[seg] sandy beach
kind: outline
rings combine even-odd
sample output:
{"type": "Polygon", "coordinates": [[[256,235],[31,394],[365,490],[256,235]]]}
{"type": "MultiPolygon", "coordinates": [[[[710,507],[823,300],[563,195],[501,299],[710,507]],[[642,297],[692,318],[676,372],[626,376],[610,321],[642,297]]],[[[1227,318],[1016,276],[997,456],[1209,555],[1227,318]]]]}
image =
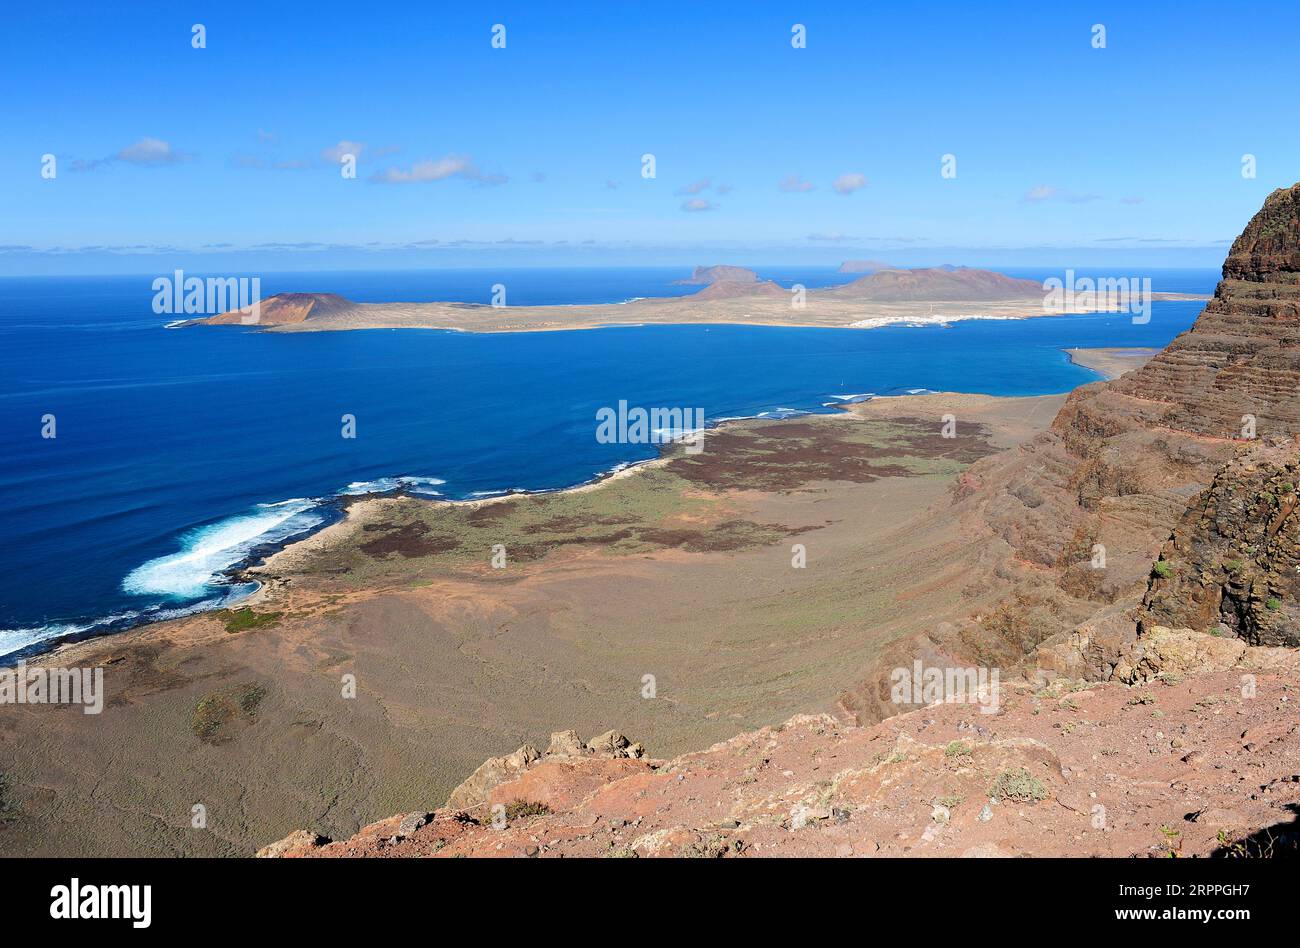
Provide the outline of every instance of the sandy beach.
{"type": "Polygon", "coordinates": [[[1078,348],[1065,350],[1073,362],[1097,372],[1107,379],[1116,378],[1143,365],[1158,353],[1159,349],[1135,347],[1129,348],[1112,347],[1091,349],[1078,348]]]}

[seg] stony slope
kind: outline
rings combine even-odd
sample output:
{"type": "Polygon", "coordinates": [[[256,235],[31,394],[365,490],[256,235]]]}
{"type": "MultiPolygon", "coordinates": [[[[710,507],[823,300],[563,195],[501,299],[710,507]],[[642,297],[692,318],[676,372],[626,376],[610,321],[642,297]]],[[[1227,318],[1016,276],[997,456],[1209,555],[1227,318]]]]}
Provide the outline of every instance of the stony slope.
{"type": "Polygon", "coordinates": [[[1183,856],[1295,850],[1295,813],[1300,811],[1300,730],[1291,708],[1300,656],[1290,649],[1259,649],[1197,633],[1159,629],[1141,647],[1131,646],[1121,667],[1131,685],[1060,681],[1002,686],[999,713],[984,714],[969,704],[947,703],[900,715],[866,729],[845,724],[827,715],[804,715],[668,761],[650,760],[613,732],[584,745],[572,732],[556,734],[545,754],[530,747],[487,762],[444,808],[385,819],[333,844],[306,829],[263,849],[258,855],[335,857],[512,856],[728,857],[797,856],[1183,856]],[[1242,674],[1252,675],[1253,691],[1244,691],[1242,674]]]}

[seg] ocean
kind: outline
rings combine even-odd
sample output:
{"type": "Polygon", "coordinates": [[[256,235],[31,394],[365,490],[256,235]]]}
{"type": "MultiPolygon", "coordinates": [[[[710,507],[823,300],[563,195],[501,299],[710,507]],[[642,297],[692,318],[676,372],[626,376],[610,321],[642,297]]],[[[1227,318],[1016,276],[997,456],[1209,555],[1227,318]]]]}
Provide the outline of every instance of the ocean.
{"type": "MultiPolygon", "coordinates": [[[[1150,323],[1136,326],[1126,315],[1084,315],[855,330],[728,326],[650,326],[503,335],[411,330],[270,334],[242,327],[165,330],[170,317],[152,312],[152,277],[0,278],[0,600],[0,657],[28,656],[62,639],[99,633],[235,601],[249,590],[228,583],[222,573],[334,519],[341,496],[397,489],[447,499],[568,487],[657,453],[655,445],[602,444],[595,437],[597,410],[613,406],[701,408],[709,424],[725,418],[821,410],[846,397],[937,390],[1023,395],[1065,392],[1098,376],[1068,361],[1065,347],[1162,346],[1193,323],[1201,302],[1156,302],[1150,323]],[[343,416],[354,416],[356,438],[342,438],[343,416]]],[[[290,290],[333,292],[357,301],[488,300],[492,283],[506,283],[512,305],[607,302],[693,292],[697,287],[670,285],[686,273],[674,267],[261,274],[263,295],[290,290]]],[[[1156,290],[1211,293],[1219,275],[1215,270],[1150,271],[1156,290]]],[[[853,279],[828,268],[758,268],[761,277],[816,287],[853,279]]],[[[1011,275],[1042,279],[1060,271],[1010,270],[1011,275]]]]}

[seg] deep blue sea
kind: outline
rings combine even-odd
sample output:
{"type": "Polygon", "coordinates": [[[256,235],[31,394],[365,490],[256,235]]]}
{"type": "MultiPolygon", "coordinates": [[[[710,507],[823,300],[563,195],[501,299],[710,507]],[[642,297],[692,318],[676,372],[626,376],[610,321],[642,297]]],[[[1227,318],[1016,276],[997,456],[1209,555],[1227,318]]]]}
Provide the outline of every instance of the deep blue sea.
{"type": "MultiPolygon", "coordinates": [[[[618,405],[703,408],[707,421],[787,410],[823,411],[836,396],[946,390],[1012,395],[1059,393],[1097,378],[1061,351],[1074,346],[1162,346],[1192,323],[1202,302],[1155,303],[1152,321],[1138,326],[1124,315],[1088,315],[857,330],[714,326],[654,326],[504,335],[382,330],[272,335],[245,328],[166,330],[170,317],[152,312],[152,277],[0,278],[0,656],[23,654],[64,637],[119,628],[238,598],[221,573],[246,560],[252,550],[312,531],[335,515],[338,496],[402,486],[414,493],[455,499],[514,489],[543,490],[575,485],[624,463],[655,456],[655,445],[598,444],[594,434],[596,409],[618,405]],[[342,415],[356,416],[356,439],[341,438],[342,415]],[[54,415],[57,437],[41,437],[46,415],[54,415]]],[[[685,275],[679,268],[309,273],[261,275],[263,295],[290,290],[335,292],[357,301],[488,300],[492,283],[506,283],[511,305],[606,302],[694,291],[670,284],[685,275]]],[[[1211,293],[1217,271],[1150,271],[1156,290],[1211,293]]],[[[851,279],[826,268],[759,268],[760,276],[815,287],[851,279]]],[[[1040,279],[1061,272],[1018,270],[1012,274],[1040,279]]]]}

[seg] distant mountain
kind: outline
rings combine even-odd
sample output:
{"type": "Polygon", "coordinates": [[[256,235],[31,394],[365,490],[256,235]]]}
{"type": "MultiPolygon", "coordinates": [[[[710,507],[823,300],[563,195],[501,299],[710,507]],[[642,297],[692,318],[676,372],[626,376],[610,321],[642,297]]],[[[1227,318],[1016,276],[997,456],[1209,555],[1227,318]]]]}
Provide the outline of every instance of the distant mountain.
{"type": "Polygon", "coordinates": [[[695,267],[691,278],[675,281],[673,285],[708,285],[721,282],[742,283],[759,283],[759,278],[753,270],[741,267],[728,265],[717,265],[713,266],[699,266],[695,267]]]}
{"type": "Polygon", "coordinates": [[[751,282],[729,281],[725,280],[712,283],[688,298],[695,299],[724,299],[755,296],[788,296],[790,292],[773,281],[751,282]]]}
{"type": "Polygon", "coordinates": [[[848,273],[867,274],[886,269],[896,269],[892,264],[875,260],[852,260],[842,262],[837,272],[842,273],[848,273]]]}
{"type": "Polygon", "coordinates": [[[825,292],[826,296],[877,301],[982,301],[1043,298],[1043,286],[1035,281],[1018,279],[993,271],[970,268],[933,267],[907,270],[893,269],[880,270],[847,284],[825,292]]]}
{"type": "Polygon", "coordinates": [[[784,296],[789,292],[773,281],[761,281],[756,272],[748,268],[726,265],[697,266],[689,279],[675,281],[673,285],[704,285],[702,289],[690,298],[717,300],[748,296],[784,296]]]}
{"type": "Polygon", "coordinates": [[[247,311],[233,310],[205,319],[192,321],[215,325],[247,324],[266,325],[283,325],[303,322],[313,315],[322,315],[331,312],[350,309],[355,305],[339,295],[326,293],[282,293],[260,300],[256,319],[247,311]]]}

